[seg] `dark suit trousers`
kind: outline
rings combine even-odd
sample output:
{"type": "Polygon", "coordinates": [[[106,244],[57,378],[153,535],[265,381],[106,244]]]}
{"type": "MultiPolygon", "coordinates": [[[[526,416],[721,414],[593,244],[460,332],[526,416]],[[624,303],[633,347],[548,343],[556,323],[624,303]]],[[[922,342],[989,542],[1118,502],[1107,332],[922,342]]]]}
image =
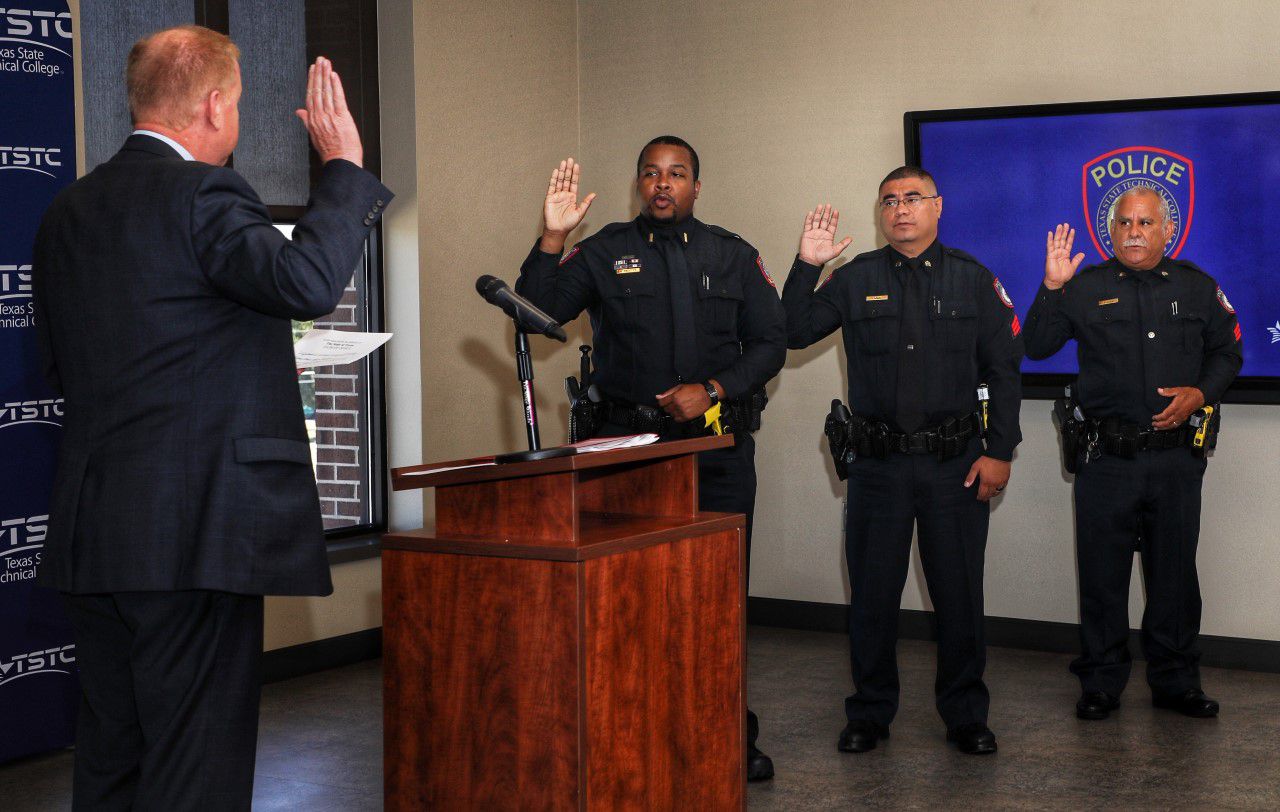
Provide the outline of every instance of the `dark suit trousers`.
{"type": "Polygon", "coordinates": [[[891,454],[888,459],[859,458],[849,469],[846,521],[846,553],[851,589],[849,628],[854,694],[846,699],[845,707],[848,720],[869,720],[888,727],[899,707],[899,680],[896,653],[901,596],[908,571],[913,525],[917,528],[921,562],[937,623],[938,653],[935,687],[936,708],[948,728],[987,720],[989,695],[982,678],[985,665],[983,579],[989,505],[976,499],[978,484],[962,487],[967,472],[982,450],[976,439],[965,453],[941,463],[934,456],[891,454]]]}
{"type": "Polygon", "coordinates": [[[1107,455],[1080,465],[1074,480],[1082,653],[1070,666],[1086,690],[1100,690],[1118,698],[1130,675],[1128,598],[1135,545],[1140,549],[1147,602],[1142,621],[1141,641],[1147,660],[1147,680],[1154,695],[1172,696],[1200,686],[1198,638],[1202,608],[1196,565],[1201,506],[1201,489],[1206,463],[1185,448],[1143,452],[1131,460],[1107,455]]]}
{"type": "Polygon", "coordinates": [[[248,810],[251,804],[260,691],[263,614],[263,597],[208,591],[62,595],[74,628],[82,694],[78,720],[73,786],[74,810],[248,810]]]}

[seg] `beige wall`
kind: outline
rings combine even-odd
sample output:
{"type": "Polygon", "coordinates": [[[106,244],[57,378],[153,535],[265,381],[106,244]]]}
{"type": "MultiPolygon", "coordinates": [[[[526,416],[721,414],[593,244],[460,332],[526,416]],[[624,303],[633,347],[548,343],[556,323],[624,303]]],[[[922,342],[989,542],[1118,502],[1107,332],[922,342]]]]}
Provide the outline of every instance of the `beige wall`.
{"type": "MultiPolygon", "coordinates": [[[[552,162],[578,150],[578,79],[576,8],[572,0],[503,0],[483,3],[437,1],[414,3],[418,99],[418,186],[420,197],[421,314],[425,325],[422,357],[423,459],[444,460],[523,447],[522,414],[515,372],[511,321],[477,295],[474,284],[479,275],[492,274],[511,281],[540,228],[541,202],[552,162]]],[[[537,363],[548,420],[555,419],[552,398],[564,373],[544,362],[548,342],[537,340],[537,363]]],[[[546,428],[553,444],[565,436],[560,424],[546,428]]]]}

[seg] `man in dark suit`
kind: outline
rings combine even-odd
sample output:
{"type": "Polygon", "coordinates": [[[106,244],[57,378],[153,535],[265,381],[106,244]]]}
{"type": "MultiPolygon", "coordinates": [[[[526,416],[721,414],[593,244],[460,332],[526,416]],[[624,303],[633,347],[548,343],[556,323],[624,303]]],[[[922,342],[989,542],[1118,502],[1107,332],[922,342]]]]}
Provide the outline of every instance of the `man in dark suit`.
{"type": "Polygon", "coordinates": [[[66,415],[40,582],[61,592],[75,628],[82,692],[73,787],[76,809],[248,809],[252,798],[262,643],[263,594],[322,595],[331,592],[317,493],[295,375],[290,319],[309,320],[332,311],[351,277],[368,233],[392,194],[361,167],[362,147],[337,75],[323,57],[309,68],[306,108],[298,112],[324,165],[309,208],[287,240],[274,228],[264,205],[240,176],[224,166],[238,139],[239,52],[227,37],[207,29],[188,26],[158,32],[136,43],[128,58],[128,93],[135,130],[116,156],[64,190],[49,208],[37,236],[33,271],[39,335],[48,375],[66,399],[66,415]]]}

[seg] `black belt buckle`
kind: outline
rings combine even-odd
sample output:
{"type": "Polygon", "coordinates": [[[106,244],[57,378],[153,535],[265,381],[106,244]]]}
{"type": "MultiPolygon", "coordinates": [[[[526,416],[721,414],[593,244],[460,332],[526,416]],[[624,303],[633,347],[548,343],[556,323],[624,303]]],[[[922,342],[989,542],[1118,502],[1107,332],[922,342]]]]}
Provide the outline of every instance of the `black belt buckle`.
{"type": "Polygon", "coordinates": [[[913,434],[904,436],[905,441],[903,451],[908,454],[923,454],[930,453],[936,449],[938,445],[936,435],[931,432],[921,431],[913,434]]]}

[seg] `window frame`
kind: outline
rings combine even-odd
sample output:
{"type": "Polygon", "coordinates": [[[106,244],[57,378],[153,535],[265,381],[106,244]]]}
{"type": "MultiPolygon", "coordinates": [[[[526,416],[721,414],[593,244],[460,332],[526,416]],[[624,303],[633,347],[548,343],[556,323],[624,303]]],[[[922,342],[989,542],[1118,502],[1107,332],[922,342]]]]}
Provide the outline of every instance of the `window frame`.
{"type": "MultiPolygon", "coordinates": [[[[361,433],[367,440],[368,495],[364,501],[368,504],[369,521],[348,526],[326,529],[324,533],[331,563],[376,556],[381,535],[388,529],[389,483],[387,460],[388,450],[386,428],[385,345],[369,355],[366,361],[365,411],[367,422],[361,433]]],[[[363,256],[363,275],[366,327],[368,332],[385,332],[385,314],[383,288],[382,244],[383,234],[382,225],[380,221],[372,227],[366,240],[363,256]]],[[[274,225],[295,225],[306,211],[304,206],[267,206],[274,225]]]]}

